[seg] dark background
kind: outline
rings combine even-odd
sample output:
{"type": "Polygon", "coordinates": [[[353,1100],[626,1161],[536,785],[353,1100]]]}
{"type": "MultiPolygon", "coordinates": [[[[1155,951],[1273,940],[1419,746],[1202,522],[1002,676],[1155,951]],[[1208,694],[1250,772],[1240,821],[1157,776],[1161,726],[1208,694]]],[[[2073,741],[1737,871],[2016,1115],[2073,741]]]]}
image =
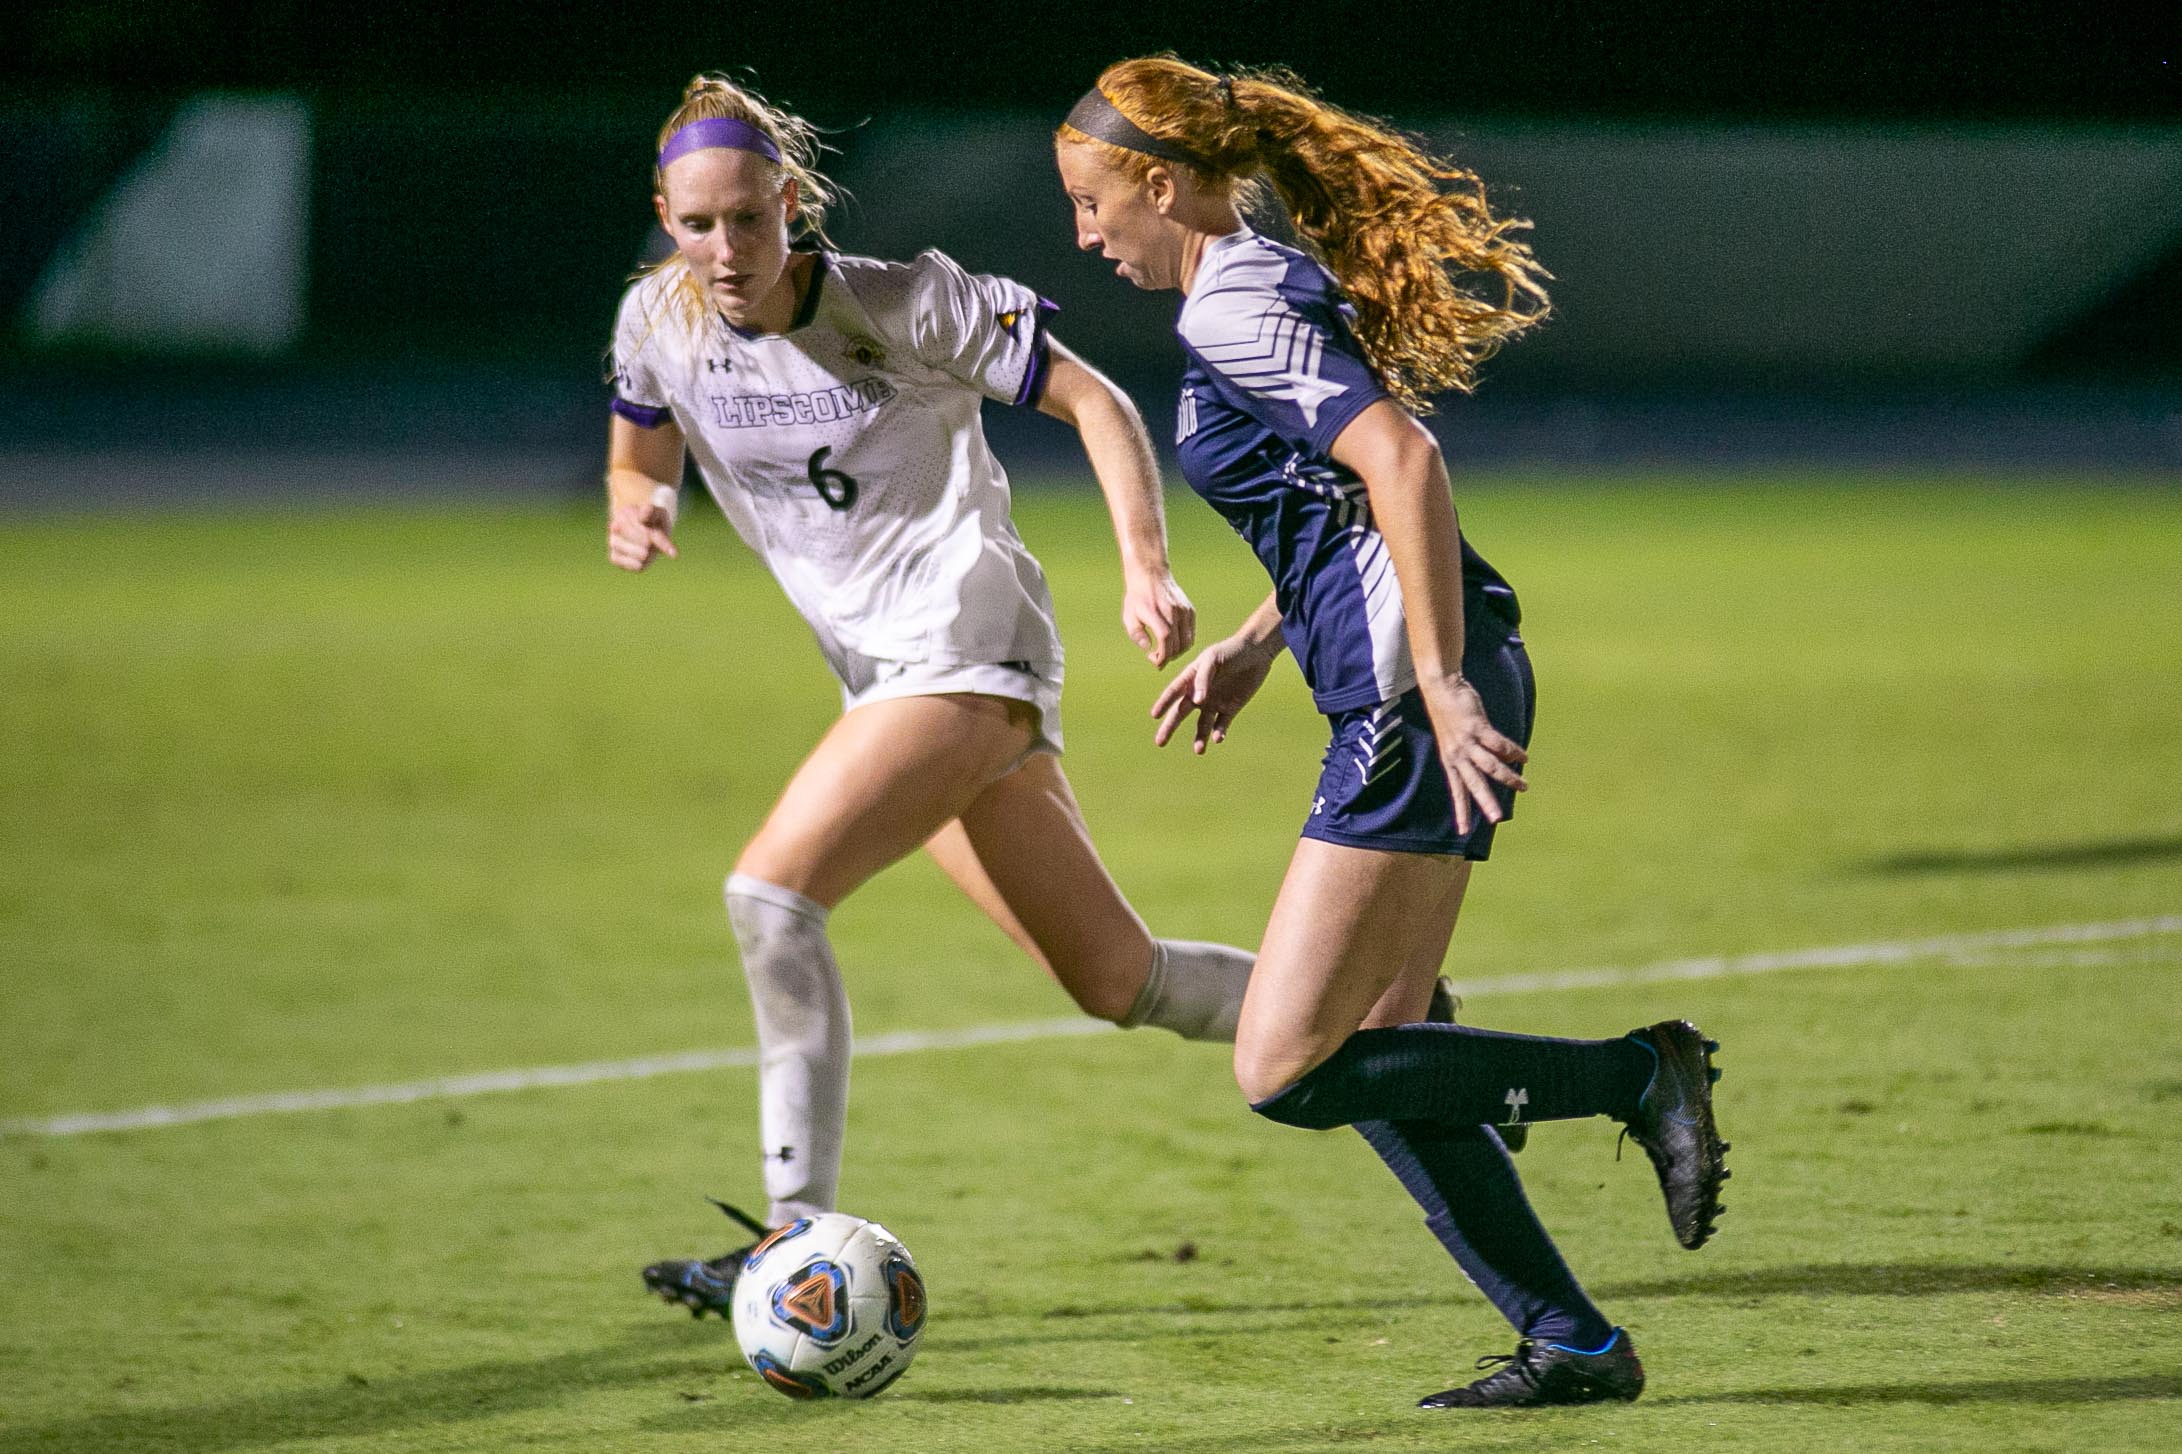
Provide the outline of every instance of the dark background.
{"type": "MultiPolygon", "coordinates": [[[[0,40],[0,302],[14,321],[44,265],[191,96],[220,90],[300,96],[313,115],[307,330],[282,358],[145,359],[98,346],[33,347],[18,326],[0,344],[0,446],[235,437],[238,411],[270,442],[475,435],[568,450],[594,435],[598,357],[617,294],[644,241],[654,131],[693,71],[731,70],[829,130],[860,199],[833,229],[844,248],[894,254],[932,242],[1061,297],[1077,336],[1097,342],[1155,415],[1168,381],[1151,364],[1174,300],[1133,297],[1065,250],[1066,211],[1034,158],[1046,130],[1108,61],[1169,48],[1199,62],[1290,64],[1334,101],[1417,127],[1475,128],[1481,136],[1805,138],[2128,138],[2182,127],[2182,19],[2130,22],[2108,7],[1683,4],[1173,5],[527,7],[78,1],[15,12],[0,40]],[[931,161],[900,167],[879,144],[908,131],[931,138],[931,161]],[[943,181],[952,197],[940,236],[908,202],[943,181]],[[972,137],[1011,138],[1010,161],[988,165],[972,137]]],[[[1644,365],[1584,348],[1580,305],[1555,337],[1497,363],[1478,422],[1486,452],[1669,453],[1839,447],[1888,433],[1957,450],[2021,435],[2182,461],[2182,246],[2160,245],[2024,350],[1993,357],[1750,361],[1695,349],[1644,365]]],[[[1588,260],[1563,296],[1616,287],[1613,269],[1588,260]]],[[[2024,194],[2026,216],[2053,202],[2024,194]]]]}
{"type": "Polygon", "coordinates": [[[1282,4],[760,5],[323,5],[312,0],[178,1],[77,0],[18,11],[0,58],[0,79],[11,87],[78,87],[101,92],[241,87],[382,92],[417,87],[648,99],[700,66],[753,66],[761,84],[803,107],[843,116],[901,105],[953,104],[1059,111],[1107,61],[1168,48],[1198,61],[1293,64],[1329,93],[1362,108],[1605,118],[1701,116],[1714,119],[2172,120],[2182,102],[2175,66],[2182,21],[2170,7],[1985,4],[1767,4],[1764,0],[1596,3],[1282,4]]]}

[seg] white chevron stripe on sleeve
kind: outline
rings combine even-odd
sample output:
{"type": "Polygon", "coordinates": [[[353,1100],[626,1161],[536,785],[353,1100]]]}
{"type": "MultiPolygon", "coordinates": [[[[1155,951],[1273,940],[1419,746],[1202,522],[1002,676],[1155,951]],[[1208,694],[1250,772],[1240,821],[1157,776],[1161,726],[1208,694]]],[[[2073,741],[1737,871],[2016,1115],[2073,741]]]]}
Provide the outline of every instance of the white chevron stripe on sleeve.
{"type": "Polygon", "coordinates": [[[1322,404],[1346,392],[1346,385],[1320,377],[1324,340],[1320,330],[1297,313],[1276,291],[1288,265],[1276,255],[1245,247],[1225,253],[1207,287],[1192,298],[1185,310],[1185,336],[1199,355],[1243,391],[1255,397],[1295,403],[1308,428],[1315,428],[1322,404]]]}

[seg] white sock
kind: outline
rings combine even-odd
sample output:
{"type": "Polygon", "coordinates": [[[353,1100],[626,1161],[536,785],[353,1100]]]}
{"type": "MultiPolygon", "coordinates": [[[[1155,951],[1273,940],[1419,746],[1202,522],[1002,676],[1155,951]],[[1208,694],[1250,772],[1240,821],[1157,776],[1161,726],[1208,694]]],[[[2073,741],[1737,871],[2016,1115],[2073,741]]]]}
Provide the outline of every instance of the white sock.
{"type": "Polygon", "coordinates": [[[1154,940],[1152,965],[1143,989],[1119,1024],[1126,1029],[1147,1025],[1162,1027],[1190,1040],[1232,1042],[1254,959],[1252,954],[1227,945],[1183,940],[1154,940]]]}
{"type": "Polygon", "coordinates": [[[753,877],[734,873],[725,882],[725,900],[751,994],[759,1049],[760,1114],[764,1177],[772,1225],[834,1209],[843,1149],[851,1052],[851,1018],[845,991],[825,930],[827,910],[801,895],[753,877]]]}

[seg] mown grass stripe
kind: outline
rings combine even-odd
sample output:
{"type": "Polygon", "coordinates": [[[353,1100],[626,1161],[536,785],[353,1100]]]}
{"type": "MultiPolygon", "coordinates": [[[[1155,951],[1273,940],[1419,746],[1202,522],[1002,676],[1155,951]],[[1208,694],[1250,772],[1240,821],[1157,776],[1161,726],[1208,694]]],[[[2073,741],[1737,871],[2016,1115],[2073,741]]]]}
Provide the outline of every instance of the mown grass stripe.
{"type": "MultiPolygon", "coordinates": [[[[280,1092],[133,1109],[0,1121],[0,1134],[59,1137],[105,1132],[153,1129],[250,1116],[399,1104],[534,1089],[653,1078],[661,1075],[753,1067],[757,1060],[755,1048],[733,1047],[568,1065],[519,1068],[373,1086],[280,1092]]],[[[1798,970],[1905,964],[2017,949],[2120,942],[2182,933],[2182,914],[2137,919],[1818,947],[1757,954],[1679,958],[1638,966],[1521,973],[1463,982],[1465,996],[1597,988],[1646,983],[1728,978],[1798,970]]],[[[864,1038],[856,1047],[857,1057],[893,1056],[998,1043],[1092,1035],[1114,1028],[1101,1020],[1070,1018],[925,1031],[904,1031],[864,1038]]]]}

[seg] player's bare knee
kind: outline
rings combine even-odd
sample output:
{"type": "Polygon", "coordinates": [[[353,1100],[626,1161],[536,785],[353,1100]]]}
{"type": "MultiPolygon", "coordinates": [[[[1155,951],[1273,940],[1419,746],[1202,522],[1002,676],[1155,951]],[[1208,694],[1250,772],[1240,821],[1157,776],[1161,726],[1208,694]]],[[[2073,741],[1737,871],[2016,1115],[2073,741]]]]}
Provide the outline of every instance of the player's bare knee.
{"type": "Polygon", "coordinates": [[[1233,1069],[1236,1082],[1246,1101],[1254,1106],[1268,1100],[1295,1084],[1308,1066],[1295,1057],[1286,1047],[1262,1045],[1240,1037],[1235,1046],[1233,1069]]]}

